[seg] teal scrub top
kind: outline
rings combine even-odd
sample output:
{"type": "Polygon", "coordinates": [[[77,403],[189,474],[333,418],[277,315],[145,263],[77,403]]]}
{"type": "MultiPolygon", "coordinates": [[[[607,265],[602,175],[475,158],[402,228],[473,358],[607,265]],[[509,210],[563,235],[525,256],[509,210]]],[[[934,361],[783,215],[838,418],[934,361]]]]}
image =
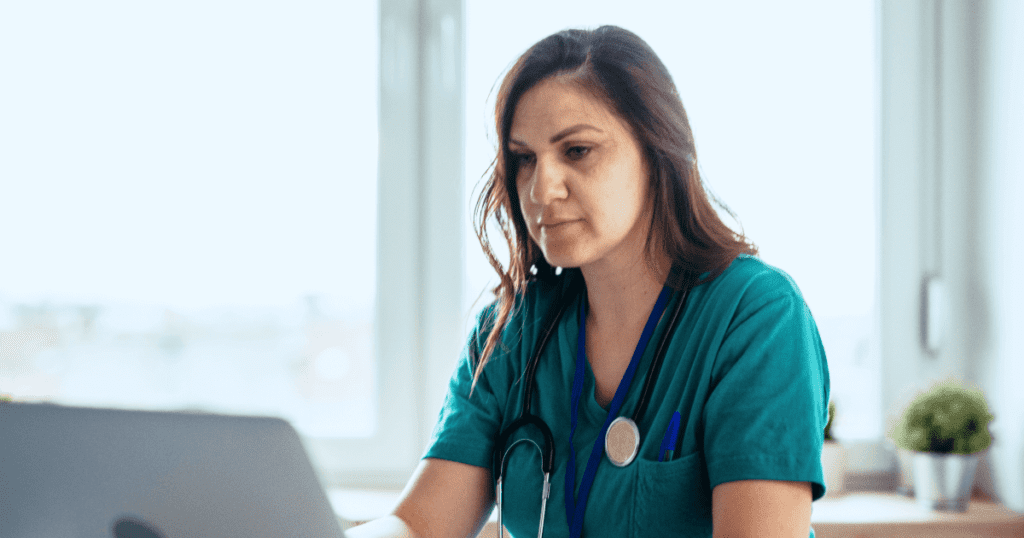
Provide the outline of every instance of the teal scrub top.
{"type": "MultiPolygon", "coordinates": [[[[712,536],[712,490],[722,482],[756,479],[811,482],[813,501],[825,495],[821,456],[830,388],[826,357],[815,322],[794,281],[786,273],[752,256],[740,255],[719,276],[692,288],[681,320],[669,344],[645,414],[639,425],[641,439],[637,458],[621,469],[602,456],[586,506],[583,536],[712,536]],[[674,411],[680,411],[679,448],[669,461],[659,462],[659,448],[674,411]]],[[[567,271],[555,283],[531,282],[471,394],[475,362],[493,324],[494,303],[482,311],[450,382],[449,391],[424,458],[440,458],[490,469],[497,435],[521,414],[525,366],[533,355],[546,318],[569,278],[580,278],[578,271],[567,271]]],[[[569,537],[564,491],[570,429],[571,393],[577,347],[579,296],[561,320],[538,364],[532,411],[548,424],[555,440],[554,469],[545,520],[544,537],[569,537]]],[[[526,442],[517,444],[508,457],[503,488],[503,524],[513,536],[522,538],[537,535],[543,483],[540,452],[526,442]]],[[[587,363],[574,442],[577,492],[594,442],[608,412],[595,401],[595,378],[587,363]]],[[[655,329],[619,414],[630,417],[637,406],[641,386],[670,316],[664,315],[655,329]]],[[[513,438],[543,439],[538,430],[529,425],[513,438]]],[[[675,293],[665,311],[671,312],[682,294],[675,293]]]]}

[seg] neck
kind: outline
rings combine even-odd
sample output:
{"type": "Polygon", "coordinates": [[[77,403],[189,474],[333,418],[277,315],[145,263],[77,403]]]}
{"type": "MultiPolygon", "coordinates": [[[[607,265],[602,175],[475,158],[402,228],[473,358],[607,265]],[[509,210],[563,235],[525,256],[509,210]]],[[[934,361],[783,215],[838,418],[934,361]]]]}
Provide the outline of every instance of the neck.
{"type": "Polygon", "coordinates": [[[671,268],[671,261],[667,255],[663,255],[657,262],[657,267],[652,269],[648,264],[644,256],[637,256],[617,264],[607,262],[597,266],[585,266],[581,268],[587,287],[587,326],[600,330],[631,329],[643,325],[647,320],[659,295],[663,288],[671,268]]]}

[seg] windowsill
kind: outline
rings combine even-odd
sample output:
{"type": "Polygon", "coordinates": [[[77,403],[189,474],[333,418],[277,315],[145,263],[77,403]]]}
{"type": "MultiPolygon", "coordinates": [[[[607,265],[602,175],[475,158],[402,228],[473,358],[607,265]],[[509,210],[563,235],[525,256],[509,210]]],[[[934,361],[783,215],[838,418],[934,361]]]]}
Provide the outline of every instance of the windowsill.
{"type": "Polygon", "coordinates": [[[1024,523],[1024,515],[1016,514],[996,502],[976,498],[972,499],[968,511],[964,513],[929,510],[919,507],[915,498],[892,492],[853,492],[832,498],[823,498],[813,503],[812,524],[846,524],[855,525],[889,523],[973,522],[990,523],[1018,520],[1024,523]]]}
{"type": "Polygon", "coordinates": [[[928,510],[920,508],[914,498],[891,492],[852,492],[833,498],[823,498],[813,503],[812,524],[817,535],[831,537],[855,536],[859,538],[893,536],[904,538],[926,537],[931,538],[983,536],[988,537],[1024,537],[1024,514],[1018,514],[991,500],[978,498],[973,498],[967,511],[963,513],[928,510]]]}
{"type": "MultiPolygon", "coordinates": [[[[967,512],[961,513],[924,510],[918,507],[914,498],[887,491],[854,491],[835,497],[826,497],[813,503],[812,524],[818,536],[856,536],[861,537],[898,535],[902,537],[925,536],[931,537],[952,536],[1024,536],[1024,514],[1018,514],[991,500],[979,497],[973,499],[967,512]]],[[[337,514],[345,521],[355,523],[368,521],[389,514],[398,502],[400,490],[368,490],[332,488],[327,491],[329,499],[337,514]]]]}

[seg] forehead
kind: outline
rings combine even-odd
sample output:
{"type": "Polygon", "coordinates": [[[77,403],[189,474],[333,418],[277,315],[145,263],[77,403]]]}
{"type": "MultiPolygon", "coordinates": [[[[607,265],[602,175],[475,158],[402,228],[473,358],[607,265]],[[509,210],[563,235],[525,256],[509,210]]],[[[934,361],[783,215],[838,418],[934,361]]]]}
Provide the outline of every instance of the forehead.
{"type": "Polygon", "coordinates": [[[611,135],[624,135],[627,131],[626,124],[601,100],[575,83],[559,77],[553,77],[541,81],[523,95],[516,107],[510,131],[511,139],[532,144],[538,144],[546,141],[549,136],[571,126],[583,123],[594,126],[611,135]]]}

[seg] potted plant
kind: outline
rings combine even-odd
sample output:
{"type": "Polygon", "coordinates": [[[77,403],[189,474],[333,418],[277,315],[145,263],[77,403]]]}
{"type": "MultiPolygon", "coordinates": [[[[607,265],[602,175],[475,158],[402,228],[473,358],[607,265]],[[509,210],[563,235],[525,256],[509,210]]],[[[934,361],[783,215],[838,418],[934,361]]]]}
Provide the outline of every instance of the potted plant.
{"type": "Polygon", "coordinates": [[[836,405],[834,401],[829,403],[829,417],[824,432],[824,442],[821,457],[822,465],[826,486],[826,497],[837,496],[845,491],[845,476],[847,465],[847,457],[844,447],[833,437],[832,428],[836,412],[836,405]]]}
{"type": "Polygon", "coordinates": [[[938,384],[917,396],[905,410],[891,434],[896,446],[912,453],[913,490],[919,505],[928,509],[966,511],[968,504],[979,454],[992,444],[992,436],[987,427],[993,418],[981,391],[962,387],[949,381],[938,384]]]}

